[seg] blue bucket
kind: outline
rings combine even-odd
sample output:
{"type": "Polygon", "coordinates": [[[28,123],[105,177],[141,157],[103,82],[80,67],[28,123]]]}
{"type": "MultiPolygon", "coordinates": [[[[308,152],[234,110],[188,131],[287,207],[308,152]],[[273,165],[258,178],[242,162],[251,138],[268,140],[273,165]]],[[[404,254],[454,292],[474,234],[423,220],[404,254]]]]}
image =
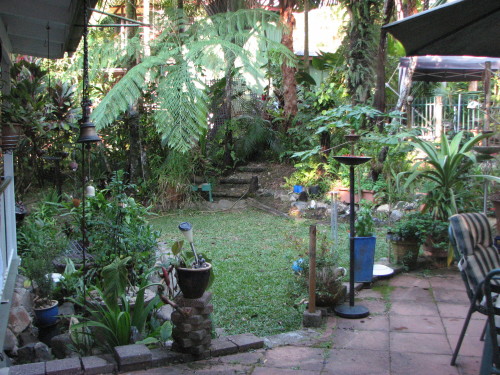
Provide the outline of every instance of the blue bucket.
{"type": "Polygon", "coordinates": [[[372,236],[373,237],[354,237],[354,264],[355,262],[354,271],[354,276],[355,282],[371,282],[373,277],[374,255],[375,253],[376,237],[372,236]]]}
{"type": "Polygon", "coordinates": [[[293,188],[293,192],[298,194],[302,192],[303,190],[304,192],[304,187],[300,185],[294,185],[293,188]]]}

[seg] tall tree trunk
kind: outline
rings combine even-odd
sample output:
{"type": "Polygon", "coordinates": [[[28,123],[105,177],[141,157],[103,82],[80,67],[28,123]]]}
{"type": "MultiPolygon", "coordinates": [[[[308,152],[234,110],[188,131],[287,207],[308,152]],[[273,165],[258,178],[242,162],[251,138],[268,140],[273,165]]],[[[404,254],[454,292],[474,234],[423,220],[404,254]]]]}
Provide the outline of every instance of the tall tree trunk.
{"type": "MultiPolygon", "coordinates": [[[[387,58],[387,32],[385,29],[381,29],[378,49],[376,74],[377,78],[376,88],[374,100],[374,107],[380,111],[385,112],[386,97],[385,92],[385,66],[387,58]]],[[[384,0],[384,14],[383,25],[389,23],[391,17],[394,9],[394,0],[384,0]]],[[[383,125],[379,124],[380,130],[382,132],[383,125]]]]}
{"type": "Polygon", "coordinates": [[[304,0],[304,62],[307,74],[308,72],[309,74],[309,0],[304,0]]]}
{"type": "MultiPolygon", "coordinates": [[[[138,103],[133,103],[130,108],[126,113],[124,118],[126,127],[129,132],[128,169],[130,181],[135,184],[142,175],[141,150],[142,143],[140,141],[140,117],[138,109],[138,103]]],[[[137,0],[127,0],[125,8],[126,8],[126,17],[133,20],[137,20],[137,0]]],[[[137,30],[135,27],[127,27],[126,29],[127,39],[130,40],[136,36],[137,30]]],[[[129,70],[136,65],[138,61],[138,56],[133,56],[127,67],[129,70]]]]}
{"type": "MultiPolygon", "coordinates": [[[[285,118],[284,131],[287,130],[298,111],[297,100],[297,84],[295,76],[297,68],[288,66],[286,63],[283,63],[281,68],[282,74],[282,79],[284,103],[284,110],[285,118]]],[[[295,5],[295,1],[291,0],[280,0],[280,17],[282,22],[286,28],[283,33],[281,41],[282,44],[293,52],[293,28],[295,24],[295,19],[293,13],[293,6],[295,5]]]]}
{"type": "Polygon", "coordinates": [[[347,34],[348,46],[346,50],[347,74],[347,87],[353,105],[360,104],[367,104],[371,95],[371,90],[375,82],[375,66],[374,66],[377,42],[374,26],[379,13],[379,1],[355,0],[343,0],[350,17],[347,34]]]}

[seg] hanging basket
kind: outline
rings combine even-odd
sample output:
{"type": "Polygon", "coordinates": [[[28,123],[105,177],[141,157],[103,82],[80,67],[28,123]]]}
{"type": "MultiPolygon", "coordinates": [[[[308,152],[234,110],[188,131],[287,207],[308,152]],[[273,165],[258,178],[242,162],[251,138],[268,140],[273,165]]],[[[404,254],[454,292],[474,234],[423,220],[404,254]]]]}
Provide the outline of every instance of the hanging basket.
{"type": "Polygon", "coordinates": [[[4,151],[16,149],[20,137],[21,131],[21,124],[17,123],[10,123],[2,125],[2,137],[1,135],[2,144],[1,146],[4,151]]]}

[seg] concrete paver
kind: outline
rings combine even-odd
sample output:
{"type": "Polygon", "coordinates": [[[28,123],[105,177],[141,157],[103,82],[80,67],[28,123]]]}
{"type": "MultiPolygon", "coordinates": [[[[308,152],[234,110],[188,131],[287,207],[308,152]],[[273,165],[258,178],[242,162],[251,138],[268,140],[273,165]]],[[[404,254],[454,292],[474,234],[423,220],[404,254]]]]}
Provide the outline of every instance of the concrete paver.
{"type": "Polygon", "coordinates": [[[485,319],[481,314],[474,314],[457,360],[457,366],[450,366],[451,357],[468,308],[468,300],[459,273],[455,270],[435,270],[425,275],[415,272],[396,276],[379,284],[391,286],[382,294],[378,288],[362,290],[357,294],[356,303],[369,307],[371,315],[367,318],[351,320],[329,315],[321,329],[313,330],[309,329],[287,335],[266,338],[267,348],[209,359],[188,364],[174,365],[129,373],[131,375],[239,374],[258,375],[457,375],[473,375],[479,372],[483,343],[479,340],[485,319]]]}
{"type": "Polygon", "coordinates": [[[409,375],[407,374],[416,375],[459,375],[459,368],[450,365],[450,355],[434,355],[415,353],[403,353],[391,352],[391,375],[409,375]]]}
{"type": "Polygon", "coordinates": [[[425,333],[431,333],[444,335],[445,331],[441,317],[421,316],[393,315],[391,315],[390,324],[390,330],[400,332],[425,333]]]}

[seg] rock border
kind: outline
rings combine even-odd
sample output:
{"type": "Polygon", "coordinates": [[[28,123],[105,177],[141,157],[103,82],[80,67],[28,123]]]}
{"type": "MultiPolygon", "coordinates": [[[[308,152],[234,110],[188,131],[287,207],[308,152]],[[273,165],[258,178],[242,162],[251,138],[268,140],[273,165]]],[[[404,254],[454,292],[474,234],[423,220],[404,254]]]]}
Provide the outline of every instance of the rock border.
{"type": "MultiPolygon", "coordinates": [[[[50,361],[18,365],[6,368],[8,375],[62,375],[66,374],[81,375],[110,374],[166,366],[172,364],[189,362],[199,359],[189,354],[175,352],[166,347],[150,349],[145,345],[133,344],[114,348],[113,355],[102,355],[54,360],[50,361]]],[[[210,356],[215,357],[262,348],[264,347],[264,340],[252,334],[241,334],[222,337],[212,340],[210,347],[210,356]]],[[[4,372],[0,371],[0,375],[4,372]]]]}

